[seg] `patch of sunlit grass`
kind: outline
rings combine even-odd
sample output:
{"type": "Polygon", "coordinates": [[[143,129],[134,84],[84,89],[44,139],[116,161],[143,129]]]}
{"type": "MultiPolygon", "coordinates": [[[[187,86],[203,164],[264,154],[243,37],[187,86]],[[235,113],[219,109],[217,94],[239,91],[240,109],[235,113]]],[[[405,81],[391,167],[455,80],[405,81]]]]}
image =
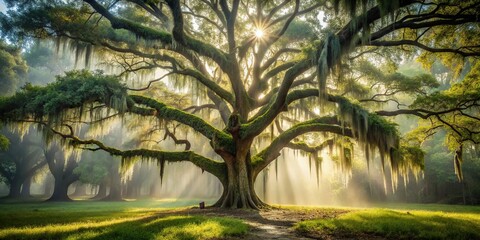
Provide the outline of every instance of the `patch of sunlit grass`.
{"type": "Polygon", "coordinates": [[[480,206],[453,205],[439,204],[421,204],[399,203],[385,203],[383,204],[376,204],[372,207],[379,208],[385,208],[399,210],[415,210],[434,211],[451,212],[480,213],[480,206]]]}
{"type": "Polygon", "coordinates": [[[378,236],[396,239],[480,239],[480,213],[461,213],[430,211],[398,211],[382,209],[370,209],[350,212],[336,218],[312,220],[302,222],[295,224],[295,229],[302,234],[311,236],[320,235],[331,235],[351,237],[363,236],[367,235],[378,236]]]}
{"type": "MultiPolygon", "coordinates": [[[[71,222],[67,224],[55,224],[47,225],[36,227],[14,227],[0,230],[0,239],[40,239],[44,236],[48,236],[55,237],[78,231],[87,230],[85,229],[103,228],[108,227],[112,225],[117,224],[140,220],[146,217],[126,217],[124,218],[119,218],[103,221],[93,221],[89,220],[80,222],[71,222]]],[[[93,234],[91,231],[89,235],[93,234]]]]}
{"type": "Polygon", "coordinates": [[[230,236],[239,236],[247,233],[248,228],[246,224],[239,220],[229,218],[221,217],[187,216],[179,216],[157,217],[150,214],[142,217],[128,217],[102,221],[91,221],[73,222],[65,224],[57,224],[34,227],[15,227],[0,230],[0,239],[88,239],[92,238],[97,239],[203,239],[220,238],[230,236]]]}
{"type": "Polygon", "coordinates": [[[207,239],[247,234],[246,233],[248,229],[247,225],[236,219],[217,217],[208,218],[201,216],[170,216],[170,217],[158,219],[147,224],[145,226],[159,228],[162,229],[155,235],[156,239],[207,239]]]}
{"type": "Polygon", "coordinates": [[[296,205],[271,205],[275,207],[282,208],[293,210],[301,211],[318,210],[337,211],[339,210],[352,211],[370,209],[380,209],[378,208],[406,211],[416,211],[414,210],[429,211],[454,212],[461,213],[461,212],[468,213],[480,213],[480,206],[453,205],[441,204],[427,204],[397,203],[376,203],[374,204],[370,204],[362,207],[356,206],[343,206],[321,205],[306,205],[302,206],[296,205]]]}
{"type": "Polygon", "coordinates": [[[182,206],[195,205],[197,201],[190,202],[174,201],[155,201],[144,200],[132,202],[94,202],[40,203],[0,204],[0,239],[199,239],[220,238],[237,235],[241,235],[247,233],[247,225],[240,220],[229,218],[198,216],[164,216],[174,211],[183,209],[175,206],[182,206]]]}
{"type": "Polygon", "coordinates": [[[138,216],[144,213],[163,211],[167,209],[174,209],[178,210],[190,206],[196,206],[200,200],[178,200],[173,199],[160,201],[152,200],[124,201],[120,202],[99,202],[87,201],[65,202],[55,203],[49,202],[27,203],[22,203],[0,204],[0,229],[9,227],[26,225],[31,226],[37,226],[41,225],[63,223],[67,222],[80,221],[87,219],[91,221],[98,221],[107,220],[113,218],[138,216]]]}

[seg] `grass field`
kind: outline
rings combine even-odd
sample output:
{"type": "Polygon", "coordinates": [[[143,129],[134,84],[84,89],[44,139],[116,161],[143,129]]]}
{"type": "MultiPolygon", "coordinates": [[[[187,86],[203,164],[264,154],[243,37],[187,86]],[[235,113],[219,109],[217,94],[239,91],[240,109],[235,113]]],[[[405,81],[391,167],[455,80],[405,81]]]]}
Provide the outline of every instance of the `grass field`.
{"type": "Polygon", "coordinates": [[[167,215],[161,214],[167,212],[173,208],[177,210],[185,206],[191,205],[195,202],[177,201],[143,201],[121,202],[88,202],[49,203],[38,203],[0,204],[0,239],[206,239],[242,235],[246,233],[248,228],[241,220],[225,217],[216,217],[181,215],[171,214],[167,215]]]}
{"type": "Polygon", "coordinates": [[[303,235],[312,237],[339,236],[347,238],[366,238],[383,237],[391,239],[480,239],[480,207],[452,205],[426,204],[386,204],[375,206],[378,208],[358,209],[351,209],[351,211],[336,218],[330,219],[318,219],[305,221],[297,223],[294,227],[296,231],[303,235]]]}
{"type": "MultiPolygon", "coordinates": [[[[104,202],[79,201],[62,203],[0,203],[0,239],[210,239],[227,238],[233,236],[237,239],[250,237],[249,228],[244,220],[237,219],[235,214],[230,217],[219,217],[192,211],[191,206],[196,206],[198,201],[154,200],[144,200],[140,201],[104,202]]],[[[319,218],[296,223],[291,230],[303,235],[318,238],[323,237],[363,239],[378,238],[401,239],[480,239],[480,207],[470,207],[454,205],[423,204],[384,204],[365,208],[304,207],[284,206],[278,210],[274,219],[294,217],[298,219],[308,219],[318,215],[319,218]]],[[[258,214],[251,214],[251,210],[249,214],[239,214],[244,217],[250,215],[258,216],[254,220],[261,219],[258,214]]],[[[277,221],[272,221],[264,224],[273,224],[277,221]]]]}

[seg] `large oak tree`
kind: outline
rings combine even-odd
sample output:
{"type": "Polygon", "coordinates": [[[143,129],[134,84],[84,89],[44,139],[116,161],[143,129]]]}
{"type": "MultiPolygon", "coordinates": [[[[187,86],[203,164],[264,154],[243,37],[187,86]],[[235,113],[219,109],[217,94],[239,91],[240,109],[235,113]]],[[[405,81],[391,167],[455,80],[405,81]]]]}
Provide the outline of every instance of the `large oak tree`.
{"type": "Polygon", "coordinates": [[[122,68],[121,74],[111,76],[83,71],[70,72],[45,88],[30,87],[0,102],[0,111],[5,122],[30,121],[42,124],[74,146],[96,150],[100,149],[122,157],[125,167],[138,158],[159,161],[162,173],[165,162],[188,161],[218,178],[223,186],[223,194],[215,205],[225,207],[256,208],[264,206],[252,187],[259,173],[281,155],[282,149],[291,148],[308,153],[313,161],[320,162],[319,153],[326,148],[336,146],[339,163],[347,172],[351,165],[352,142],[356,141],[369,162],[374,152],[378,152],[382,163],[389,162],[395,181],[397,174],[420,169],[422,152],[407,145],[416,142],[409,139],[400,141],[395,125],[383,117],[411,114],[429,121],[423,132],[427,136],[432,131],[445,128],[455,141],[456,162],[461,163],[462,146],[479,143],[478,108],[480,96],[476,58],[479,54],[478,21],[480,1],[349,0],[339,1],[315,0],[188,0],[36,1],[7,1],[12,10],[1,18],[3,31],[18,41],[32,37],[57,39],[59,49],[71,49],[89,65],[93,53],[122,68]],[[72,122],[100,122],[117,116],[147,127],[185,148],[168,149],[141,144],[129,149],[117,149],[94,139],[85,139],[77,136],[72,122]],[[395,71],[396,58],[418,56],[426,64],[447,64],[460,75],[464,66],[471,68],[468,77],[447,90],[431,92],[437,85],[431,75],[408,76],[395,71]],[[135,87],[129,82],[136,74],[161,69],[163,75],[135,87]],[[213,155],[191,144],[185,131],[193,130],[208,142],[213,155]],[[417,99],[413,103],[405,105],[398,96],[403,94],[417,99]],[[383,108],[389,103],[397,103],[399,109],[383,108]],[[185,91],[192,94],[190,101],[185,101],[185,91]]]}

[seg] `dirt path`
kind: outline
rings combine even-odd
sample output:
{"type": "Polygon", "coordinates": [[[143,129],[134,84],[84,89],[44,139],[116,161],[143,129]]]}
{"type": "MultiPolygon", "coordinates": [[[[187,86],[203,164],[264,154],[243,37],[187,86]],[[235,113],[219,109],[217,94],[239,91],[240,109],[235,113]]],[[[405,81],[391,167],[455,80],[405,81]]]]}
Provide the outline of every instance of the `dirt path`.
{"type": "Polygon", "coordinates": [[[251,227],[248,234],[239,238],[228,238],[231,239],[251,239],[255,240],[276,239],[280,240],[295,239],[312,239],[297,234],[292,230],[292,226],[297,222],[310,219],[327,218],[332,218],[348,211],[345,210],[331,209],[295,210],[279,209],[272,209],[259,211],[247,210],[233,210],[212,208],[204,209],[193,208],[179,211],[170,212],[167,214],[187,214],[211,216],[223,216],[239,218],[245,221],[251,227]]]}

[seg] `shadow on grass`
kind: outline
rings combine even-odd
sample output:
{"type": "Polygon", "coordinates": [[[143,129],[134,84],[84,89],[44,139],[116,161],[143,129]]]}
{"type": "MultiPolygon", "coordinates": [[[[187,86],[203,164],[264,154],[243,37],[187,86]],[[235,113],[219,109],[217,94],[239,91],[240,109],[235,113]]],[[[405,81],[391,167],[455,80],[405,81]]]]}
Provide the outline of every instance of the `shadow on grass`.
{"type": "Polygon", "coordinates": [[[30,228],[11,228],[0,231],[0,238],[5,239],[93,239],[97,240],[106,239],[201,239],[220,238],[230,236],[237,236],[246,234],[248,226],[237,219],[215,217],[193,216],[150,216],[144,217],[117,219],[99,222],[80,222],[63,225],[53,225],[30,228]]]}
{"type": "Polygon", "coordinates": [[[141,200],[139,201],[107,202],[103,201],[86,201],[64,202],[20,202],[16,201],[11,203],[0,201],[0,229],[19,227],[34,227],[52,224],[62,224],[86,221],[102,221],[114,218],[141,216],[171,209],[192,205],[196,202],[190,201],[164,200],[160,201],[154,200],[141,200]]]}
{"type": "Polygon", "coordinates": [[[435,212],[425,212],[421,211],[409,212],[400,212],[388,210],[369,210],[348,213],[337,218],[331,219],[324,219],[307,221],[299,223],[295,226],[296,230],[304,235],[316,237],[324,235],[333,235],[345,237],[356,237],[360,236],[364,237],[369,235],[373,237],[377,236],[395,239],[480,239],[480,215],[476,214],[462,214],[435,212]]]}
{"type": "Polygon", "coordinates": [[[96,222],[111,219],[145,215],[141,213],[117,212],[103,211],[87,212],[75,211],[77,212],[61,211],[46,211],[42,209],[33,209],[29,211],[9,212],[3,212],[0,217],[0,230],[8,228],[21,228],[19,227],[27,228],[38,227],[55,224],[74,224],[85,221],[96,222]]]}

